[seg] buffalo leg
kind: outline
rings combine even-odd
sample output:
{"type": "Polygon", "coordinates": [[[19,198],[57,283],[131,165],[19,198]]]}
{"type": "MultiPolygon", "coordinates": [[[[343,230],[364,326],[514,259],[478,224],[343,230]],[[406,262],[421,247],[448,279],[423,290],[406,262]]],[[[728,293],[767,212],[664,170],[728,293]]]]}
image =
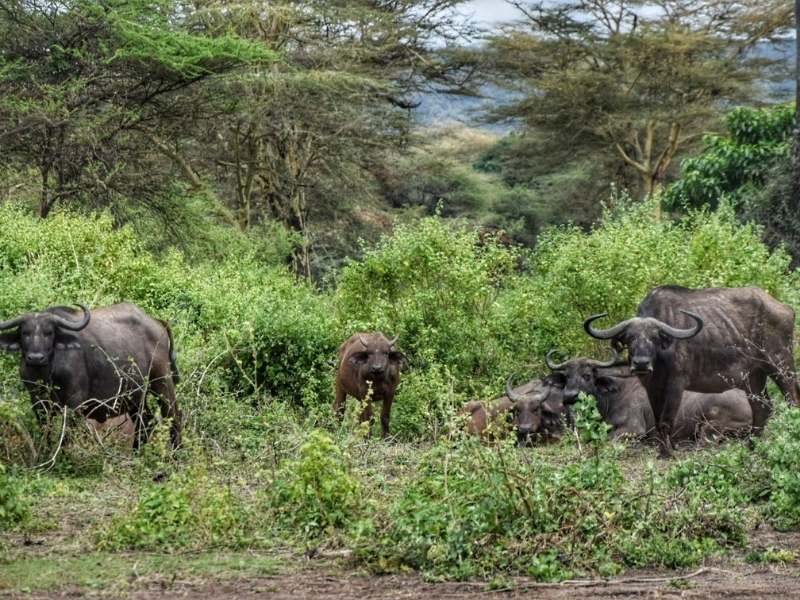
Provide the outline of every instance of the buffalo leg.
{"type": "Polygon", "coordinates": [[[381,415],[382,438],[386,439],[389,435],[390,420],[390,416],[393,400],[393,396],[388,396],[383,399],[381,415]]]}
{"type": "Polygon", "coordinates": [[[170,432],[171,441],[173,449],[179,448],[181,444],[182,416],[177,404],[175,386],[170,372],[154,379],[151,384],[150,389],[153,394],[157,396],[161,415],[165,419],[171,419],[170,432]]]}
{"type": "Polygon", "coordinates": [[[761,372],[751,374],[748,383],[747,397],[752,413],[752,424],[751,433],[758,436],[762,431],[772,411],[772,403],[767,393],[767,375],[761,372]]]}
{"type": "Polygon", "coordinates": [[[800,399],[798,396],[798,385],[793,367],[791,370],[776,370],[771,376],[791,406],[798,406],[800,399]]]}
{"type": "Polygon", "coordinates": [[[346,400],[346,394],[342,388],[337,384],[335,399],[333,407],[335,415],[339,422],[343,420],[345,412],[346,400]]]}
{"type": "Polygon", "coordinates": [[[676,382],[669,382],[664,390],[662,409],[657,419],[659,450],[659,456],[663,458],[668,458],[672,456],[673,447],[671,438],[681,401],[683,390],[681,385],[677,385],[676,382]]]}
{"type": "Polygon", "coordinates": [[[132,413],[131,416],[135,422],[135,431],[133,443],[133,450],[138,451],[142,444],[148,440],[152,418],[152,413],[146,402],[146,398],[142,397],[139,403],[138,410],[132,413]]]}

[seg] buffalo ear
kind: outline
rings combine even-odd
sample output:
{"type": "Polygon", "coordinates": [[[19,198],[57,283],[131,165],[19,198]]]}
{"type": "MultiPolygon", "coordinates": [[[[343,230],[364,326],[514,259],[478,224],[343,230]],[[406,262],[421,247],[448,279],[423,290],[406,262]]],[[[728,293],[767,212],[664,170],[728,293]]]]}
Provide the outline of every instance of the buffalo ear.
{"type": "Polygon", "coordinates": [[[609,377],[605,376],[598,376],[595,380],[595,384],[598,391],[602,394],[609,394],[616,393],[619,389],[617,382],[613,379],[609,377]]]}
{"type": "Polygon", "coordinates": [[[80,341],[79,337],[75,333],[58,329],[57,328],[55,342],[56,349],[77,349],[81,347],[80,341]]]}
{"type": "Polygon", "coordinates": [[[674,340],[672,337],[665,333],[659,331],[659,347],[664,350],[668,349],[672,344],[674,340]]]}
{"type": "Polygon", "coordinates": [[[10,352],[14,352],[19,351],[20,347],[19,342],[19,333],[16,331],[12,332],[0,334],[0,350],[4,350],[10,352]]]}

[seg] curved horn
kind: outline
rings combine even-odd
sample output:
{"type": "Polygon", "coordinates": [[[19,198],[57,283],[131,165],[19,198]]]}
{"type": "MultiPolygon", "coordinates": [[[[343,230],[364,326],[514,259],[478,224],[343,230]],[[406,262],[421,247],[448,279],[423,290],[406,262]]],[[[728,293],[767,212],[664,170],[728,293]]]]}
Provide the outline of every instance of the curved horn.
{"type": "Polygon", "coordinates": [[[0,330],[12,329],[12,328],[16,327],[21,324],[24,320],[24,314],[23,316],[19,316],[6,321],[0,322],[0,330]]]}
{"type": "Polygon", "coordinates": [[[357,336],[360,342],[364,347],[366,350],[368,347],[368,345],[361,334],[357,334],[357,336]]]}
{"type": "Polygon", "coordinates": [[[680,312],[686,315],[695,321],[695,326],[687,329],[678,329],[659,321],[659,328],[665,333],[676,339],[688,339],[698,334],[703,329],[704,323],[703,319],[699,316],[691,312],[681,309],[680,312]]]}
{"type": "Polygon", "coordinates": [[[594,329],[591,325],[592,322],[603,317],[608,316],[608,313],[601,313],[590,316],[585,320],[583,325],[586,332],[592,337],[599,339],[610,339],[615,337],[625,330],[633,319],[629,319],[621,322],[609,329],[601,330],[594,329]]]}
{"type": "Polygon", "coordinates": [[[65,319],[56,315],[53,315],[52,320],[59,328],[75,331],[79,331],[86,327],[90,320],[90,312],[88,308],[82,304],[76,304],[83,310],[83,316],[81,320],[77,322],[65,319]]]}
{"type": "Polygon", "coordinates": [[[513,379],[514,375],[512,374],[507,380],[505,388],[506,396],[513,402],[517,402],[523,399],[523,395],[518,394],[513,391],[511,387],[511,383],[513,379]]]}
{"type": "Polygon", "coordinates": [[[569,359],[561,363],[557,364],[552,361],[552,357],[556,354],[561,354],[559,350],[553,347],[547,354],[545,359],[546,365],[551,371],[555,371],[562,370],[566,365],[569,359]]]}
{"type": "Polygon", "coordinates": [[[614,355],[612,359],[606,362],[590,359],[586,361],[587,365],[592,367],[603,368],[615,366],[622,364],[627,364],[627,361],[622,360],[616,348],[611,348],[614,355]]]}
{"type": "Polygon", "coordinates": [[[399,337],[399,335],[397,335],[388,342],[390,347],[394,345],[398,339],[399,337]]]}

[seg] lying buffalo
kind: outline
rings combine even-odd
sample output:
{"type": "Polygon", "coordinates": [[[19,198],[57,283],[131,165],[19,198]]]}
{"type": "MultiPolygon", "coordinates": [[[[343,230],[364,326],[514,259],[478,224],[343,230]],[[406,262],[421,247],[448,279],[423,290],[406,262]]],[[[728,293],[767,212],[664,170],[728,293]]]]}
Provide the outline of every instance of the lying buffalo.
{"type": "Polygon", "coordinates": [[[561,389],[547,377],[530,381],[512,389],[510,378],[506,385],[506,394],[486,404],[480,401],[472,401],[465,404],[459,413],[467,417],[466,429],[469,433],[484,436],[501,427],[502,422],[510,415],[519,445],[524,445],[536,438],[548,438],[557,437],[565,422],[570,420],[568,412],[561,399],[561,389]]]}
{"type": "Polygon", "coordinates": [[[576,403],[580,393],[596,398],[599,414],[612,427],[610,434],[612,438],[627,437],[643,438],[654,428],[653,412],[648,401],[646,392],[637,378],[631,376],[630,369],[621,362],[618,353],[610,361],[599,361],[588,358],[577,358],[559,363],[552,362],[555,351],[551,350],[546,357],[546,363],[551,372],[551,377],[556,384],[563,387],[563,402],[568,406],[576,403]]]}
{"type": "MultiPolygon", "coordinates": [[[[553,372],[551,376],[553,380],[562,384],[564,403],[570,405],[577,401],[580,393],[596,398],[598,410],[603,418],[611,427],[610,436],[614,439],[622,437],[644,438],[655,431],[655,420],[645,388],[636,376],[632,375],[629,368],[621,365],[617,355],[608,363],[586,358],[576,358],[557,364],[552,361],[552,351],[547,355],[546,363],[553,372]]],[[[740,390],[730,390],[718,394],[684,393],[672,437],[673,441],[703,441],[722,436],[748,433],[752,422],[752,414],[746,394],[740,390]]]]}
{"type": "Polygon", "coordinates": [[[134,449],[146,439],[152,414],[146,403],[146,393],[151,393],[157,397],[163,418],[172,418],[171,440],[174,448],[180,444],[181,416],[176,403],[175,388],[178,378],[172,335],[168,323],[151,318],[135,305],[123,303],[90,311],[80,304],[80,311],[64,307],[53,307],[41,312],[28,313],[0,323],[0,348],[21,353],[21,377],[30,394],[37,417],[42,423],[46,418],[49,401],[60,407],[69,407],[100,423],[118,415],[129,414],[135,424],[134,449]]]}
{"type": "Polygon", "coordinates": [[[372,401],[382,401],[381,419],[382,437],[386,438],[389,434],[391,408],[399,381],[401,368],[405,360],[404,354],[395,347],[397,337],[389,339],[379,332],[357,333],[344,342],[339,351],[339,361],[336,379],[336,395],[334,405],[334,411],[340,421],[344,415],[346,395],[350,395],[362,401],[366,399],[367,404],[360,416],[360,422],[372,422],[372,401]]]}
{"type": "Polygon", "coordinates": [[[760,431],[769,416],[771,406],[762,398],[768,376],[773,380],[792,404],[797,404],[798,398],[793,352],[794,311],[758,288],[711,288],[694,290],[676,286],[661,286],[651,291],[638,307],[637,316],[604,330],[595,329],[592,323],[607,314],[593,315],[584,322],[584,329],[594,338],[611,340],[616,349],[628,348],[630,367],[645,387],[656,419],[662,455],[670,455],[671,437],[684,392],[718,393],[735,388],[746,391],[750,402],[753,430],[760,431]]]}

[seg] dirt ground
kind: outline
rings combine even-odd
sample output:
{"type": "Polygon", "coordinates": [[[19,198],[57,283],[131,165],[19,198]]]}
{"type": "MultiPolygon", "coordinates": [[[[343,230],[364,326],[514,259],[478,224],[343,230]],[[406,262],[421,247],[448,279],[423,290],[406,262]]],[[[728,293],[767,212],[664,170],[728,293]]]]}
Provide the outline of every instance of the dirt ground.
{"type": "MultiPolygon", "coordinates": [[[[638,574],[604,582],[582,582],[546,585],[518,580],[511,589],[488,590],[485,583],[429,583],[416,576],[347,576],[310,572],[256,578],[198,582],[182,581],[152,581],[142,587],[131,589],[126,597],[139,600],[162,598],[254,598],[335,600],[349,598],[369,600],[424,598],[450,599],[491,598],[536,598],[555,599],[578,598],[743,598],[785,598],[800,597],[800,579],[795,568],[770,566],[741,571],[713,568],[696,569],[683,575],[663,573],[638,574]]],[[[47,599],[56,598],[107,597],[101,589],[88,592],[79,588],[52,594],[34,594],[25,597],[47,599]]]]}
{"type": "Polygon", "coordinates": [[[550,600],[573,598],[715,598],[738,599],[773,598],[800,598],[800,533],[779,533],[769,528],[751,532],[749,551],[782,550],[785,562],[749,564],[744,553],[727,555],[696,568],[678,571],[656,570],[628,572],[617,578],[573,581],[545,584],[522,578],[484,582],[430,582],[415,574],[374,576],[353,572],[351,567],[337,559],[329,560],[281,557],[275,572],[262,575],[228,573],[221,578],[207,573],[161,574],[157,571],[130,578],[120,587],[118,580],[106,587],[103,583],[89,587],[59,586],[57,591],[0,591],[0,598],[25,598],[47,600],[58,598],[125,598],[137,600],[192,598],[197,599],[215,598],[226,599],[253,598],[334,600],[356,598],[363,600],[399,600],[415,598],[458,600],[485,598],[540,598],[550,600]]]}

